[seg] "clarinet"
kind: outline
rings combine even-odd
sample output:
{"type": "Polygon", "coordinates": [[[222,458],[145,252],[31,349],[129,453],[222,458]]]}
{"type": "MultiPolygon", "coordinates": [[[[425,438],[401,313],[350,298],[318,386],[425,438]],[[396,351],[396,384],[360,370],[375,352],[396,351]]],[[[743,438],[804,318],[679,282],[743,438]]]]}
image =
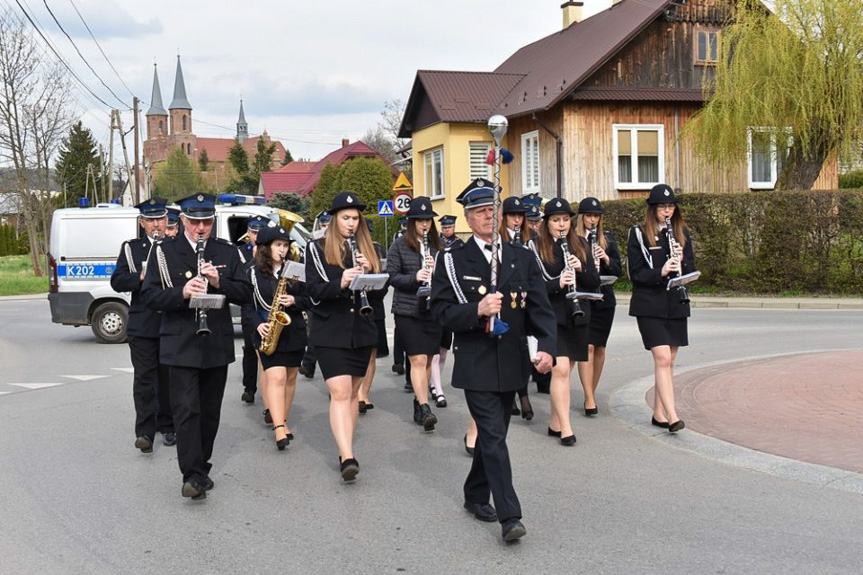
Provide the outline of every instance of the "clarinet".
{"type": "MultiPolygon", "coordinates": [[[[197,261],[197,267],[198,273],[197,277],[205,282],[205,286],[208,286],[208,281],[201,271],[204,263],[204,256],[205,242],[203,238],[203,234],[199,234],[196,247],[197,261]]],[[[198,328],[196,332],[197,336],[209,336],[211,332],[208,326],[207,309],[205,308],[197,308],[196,310],[198,322],[198,328]]]]}
{"type": "MultiPolygon", "coordinates": [[[[678,251],[682,252],[681,248],[674,235],[671,219],[666,217],[666,227],[669,251],[670,251],[670,257],[676,257],[675,255],[678,251]]],[[[677,287],[679,296],[679,302],[683,304],[691,302],[685,285],[680,285],[677,287]]],[[[681,254],[680,268],[677,273],[676,277],[680,277],[682,274],[682,256],[681,254]]]]}
{"type": "Polygon", "coordinates": [[[574,281],[569,287],[566,298],[570,300],[572,309],[571,313],[574,318],[580,317],[584,315],[584,313],[577,298],[577,290],[575,278],[575,269],[570,265],[569,261],[571,253],[569,249],[568,242],[565,231],[560,231],[560,242],[563,254],[564,266],[564,271],[572,271],[574,275],[574,281]]]}
{"type": "Polygon", "coordinates": [[[597,242],[596,226],[594,223],[589,230],[588,235],[589,252],[594,258],[597,271],[600,271],[600,267],[601,263],[599,258],[597,258],[595,253],[597,242]]]}
{"type": "Polygon", "coordinates": [[[512,243],[515,245],[523,245],[521,234],[521,226],[515,225],[513,229],[514,234],[512,243]]]}
{"type": "MultiPolygon", "coordinates": [[[[366,290],[362,289],[359,294],[360,304],[359,312],[361,316],[366,316],[371,314],[373,310],[369,302],[366,290]]],[[[348,238],[348,240],[351,252],[353,267],[357,266],[357,257],[358,249],[355,234],[352,230],[348,238]]]]}
{"type": "Polygon", "coordinates": [[[150,258],[153,250],[159,240],[159,233],[156,229],[151,240],[151,245],[148,251],[146,258],[142,264],[142,270],[141,275],[146,276],[147,265],[150,258]]]}
{"type": "MultiPolygon", "coordinates": [[[[430,301],[431,282],[429,280],[423,283],[417,291],[417,296],[421,301],[421,307],[424,307],[425,311],[431,312],[430,301]]],[[[422,242],[420,253],[422,261],[422,270],[428,270],[427,259],[430,254],[430,249],[428,237],[428,230],[424,230],[423,233],[423,244],[422,242]]]]}

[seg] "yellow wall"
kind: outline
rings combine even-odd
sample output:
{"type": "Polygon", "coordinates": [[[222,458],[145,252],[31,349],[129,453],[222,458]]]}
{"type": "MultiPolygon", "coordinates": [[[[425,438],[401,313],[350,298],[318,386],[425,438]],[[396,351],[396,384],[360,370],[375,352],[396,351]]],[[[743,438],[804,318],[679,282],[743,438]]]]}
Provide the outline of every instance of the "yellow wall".
{"type": "MultiPolygon", "coordinates": [[[[442,216],[447,214],[457,216],[456,233],[469,233],[462,206],[455,200],[470,183],[469,142],[484,141],[494,144],[485,124],[457,124],[439,123],[412,133],[412,148],[414,196],[428,196],[425,186],[425,166],[423,160],[423,153],[443,145],[444,179],[444,198],[433,200],[434,211],[442,216]]],[[[507,166],[502,168],[501,181],[507,182],[507,166]]],[[[504,196],[508,195],[504,189],[504,196]]]]}

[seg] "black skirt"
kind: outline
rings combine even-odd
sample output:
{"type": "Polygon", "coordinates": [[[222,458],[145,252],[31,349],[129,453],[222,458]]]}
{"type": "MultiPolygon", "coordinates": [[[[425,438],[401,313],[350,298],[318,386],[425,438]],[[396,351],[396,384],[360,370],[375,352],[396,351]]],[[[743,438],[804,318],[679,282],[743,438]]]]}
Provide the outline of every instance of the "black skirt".
{"type": "Polygon", "coordinates": [[[607,343],[612,326],[616,307],[597,308],[592,304],[591,315],[588,334],[588,343],[595,346],[605,347],[607,343]]]}
{"type": "Polygon", "coordinates": [[[588,325],[574,326],[569,326],[557,325],[557,352],[556,357],[567,357],[572,361],[587,361],[588,357],[588,325]]]}
{"type": "Polygon", "coordinates": [[[300,349],[292,351],[276,351],[271,355],[267,355],[263,353],[258,353],[264,370],[274,367],[280,367],[295,368],[300,366],[305,350],[300,349]]]}
{"type": "Polygon", "coordinates": [[[423,355],[433,356],[439,353],[442,334],[442,327],[431,318],[423,319],[400,315],[395,316],[396,327],[399,333],[406,355],[410,356],[423,355]]]}
{"type": "Polygon", "coordinates": [[[367,371],[373,347],[369,346],[351,349],[341,348],[335,348],[316,345],[315,350],[324,379],[345,375],[349,375],[353,377],[363,377],[367,371]]]}
{"type": "Polygon", "coordinates": [[[688,339],[687,318],[662,318],[637,316],[637,323],[643,342],[645,349],[649,350],[654,347],[666,345],[680,347],[688,345],[688,339]]]}

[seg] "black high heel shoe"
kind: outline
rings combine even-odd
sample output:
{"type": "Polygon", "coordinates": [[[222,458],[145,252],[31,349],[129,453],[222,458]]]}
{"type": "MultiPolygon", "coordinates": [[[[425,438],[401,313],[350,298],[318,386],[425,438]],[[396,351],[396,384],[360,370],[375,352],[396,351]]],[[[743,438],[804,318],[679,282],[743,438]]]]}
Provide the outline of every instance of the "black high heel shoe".
{"type": "Polygon", "coordinates": [[[553,430],[549,427],[548,426],[547,433],[548,436],[560,438],[562,436],[562,432],[553,430]]]}
{"type": "Polygon", "coordinates": [[[475,447],[469,447],[467,443],[467,435],[466,433],[463,439],[464,445],[464,447],[466,452],[469,456],[473,456],[475,451],[475,447]]]}
{"type": "Polygon", "coordinates": [[[511,415],[520,415],[521,411],[518,406],[514,397],[511,411],[511,415]]]}
{"type": "Polygon", "coordinates": [[[534,415],[533,409],[528,396],[526,395],[520,398],[521,406],[521,417],[526,420],[529,421],[533,419],[534,415]]]}
{"type": "MultiPolygon", "coordinates": [[[[277,439],[276,442],[277,450],[282,451],[289,445],[290,441],[289,437],[286,434],[286,437],[282,439],[277,439]]],[[[274,431],[279,428],[286,428],[285,424],[272,427],[274,431]]]]}
{"type": "Polygon", "coordinates": [[[593,416],[598,414],[598,407],[589,408],[585,406],[584,408],[585,416],[593,416]]]}

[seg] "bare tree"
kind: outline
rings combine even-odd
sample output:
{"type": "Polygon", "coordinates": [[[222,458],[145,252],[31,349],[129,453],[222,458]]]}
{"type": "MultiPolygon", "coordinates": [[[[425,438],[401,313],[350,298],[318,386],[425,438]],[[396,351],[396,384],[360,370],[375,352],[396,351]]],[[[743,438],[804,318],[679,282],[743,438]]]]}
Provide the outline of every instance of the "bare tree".
{"type": "Polygon", "coordinates": [[[54,206],[50,193],[53,185],[50,163],[71,123],[71,91],[68,77],[59,62],[46,60],[39,52],[36,40],[9,8],[0,13],[0,88],[3,92],[0,98],[0,158],[12,164],[15,176],[15,193],[18,197],[22,216],[29,237],[31,258],[34,272],[37,276],[43,275],[42,257],[47,251],[50,239],[50,224],[54,206]]]}

